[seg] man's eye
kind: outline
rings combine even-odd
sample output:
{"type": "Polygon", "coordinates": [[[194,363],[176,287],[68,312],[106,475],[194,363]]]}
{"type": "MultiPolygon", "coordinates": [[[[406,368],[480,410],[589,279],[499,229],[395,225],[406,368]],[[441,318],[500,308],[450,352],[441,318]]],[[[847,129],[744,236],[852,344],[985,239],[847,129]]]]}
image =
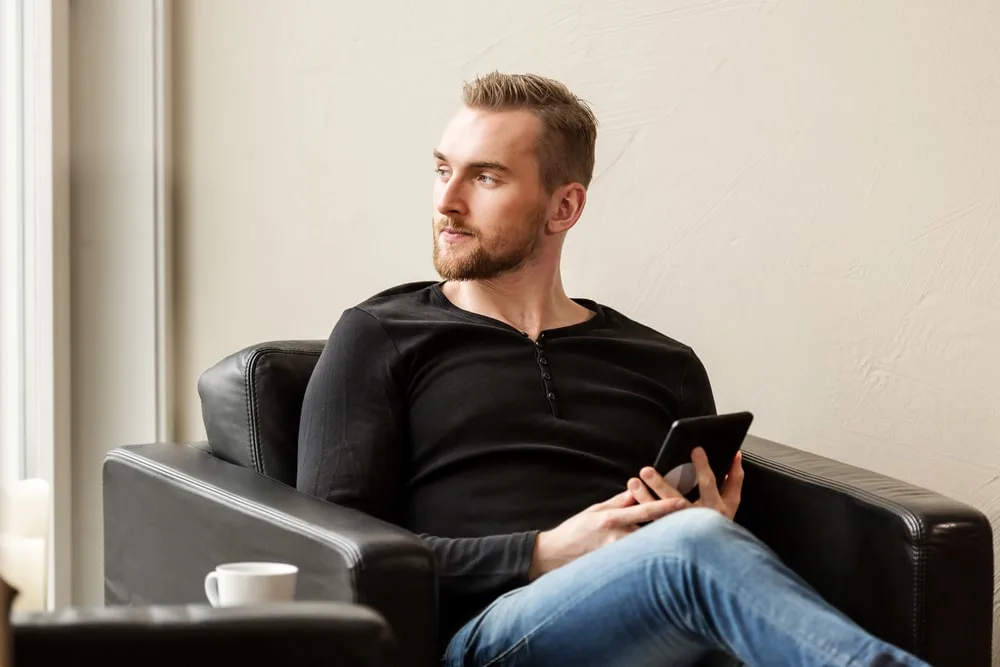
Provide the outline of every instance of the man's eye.
{"type": "Polygon", "coordinates": [[[440,177],[446,177],[449,173],[447,169],[443,167],[436,167],[435,169],[435,173],[440,177]]]}
{"type": "Polygon", "coordinates": [[[481,182],[490,185],[496,184],[496,179],[492,176],[486,174],[482,174],[478,177],[481,182]]]}

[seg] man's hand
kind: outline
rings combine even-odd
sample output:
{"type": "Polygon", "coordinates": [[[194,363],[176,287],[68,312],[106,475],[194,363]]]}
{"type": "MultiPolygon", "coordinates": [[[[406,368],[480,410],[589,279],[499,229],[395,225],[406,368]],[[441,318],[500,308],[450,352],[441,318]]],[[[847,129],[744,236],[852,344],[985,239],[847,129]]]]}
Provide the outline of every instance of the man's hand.
{"type": "Polygon", "coordinates": [[[640,505],[667,499],[684,501],[683,507],[707,507],[715,509],[728,518],[733,519],[740,503],[744,474],[741,463],[743,454],[738,452],[726,477],[720,495],[716,479],[703,449],[699,447],[692,450],[692,462],[696,470],[699,490],[699,500],[691,504],[652,467],[643,468],[640,472],[640,478],[629,479],[628,487],[634,498],[640,505]]]}
{"type": "Polygon", "coordinates": [[[531,580],[574,560],[579,557],[617,540],[636,530],[638,525],[655,520],[690,504],[684,498],[652,499],[639,505],[631,491],[627,490],[606,501],[594,505],[571,517],[552,530],[542,532],[537,536],[529,575],[531,580]]]}

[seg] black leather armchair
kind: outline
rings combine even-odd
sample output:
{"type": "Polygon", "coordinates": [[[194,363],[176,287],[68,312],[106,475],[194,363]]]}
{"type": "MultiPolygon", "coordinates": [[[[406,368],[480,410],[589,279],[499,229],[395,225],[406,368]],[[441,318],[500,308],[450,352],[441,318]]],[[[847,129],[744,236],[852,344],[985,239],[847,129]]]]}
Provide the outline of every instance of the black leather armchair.
{"type": "MultiPolygon", "coordinates": [[[[378,611],[393,629],[402,665],[428,667],[438,661],[435,566],[432,554],[417,536],[369,516],[298,493],[294,488],[298,423],[305,387],[325,341],[289,341],[253,345],[226,358],[204,373],[198,382],[208,442],[189,445],[161,443],[119,447],[108,454],[104,469],[106,601],[125,604],[184,603],[203,600],[202,577],[219,562],[241,559],[274,559],[292,561],[300,567],[299,599],[359,602],[378,611]]],[[[984,667],[990,663],[993,581],[992,531],[984,515],[973,508],[921,488],[750,435],[744,446],[746,476],[743,501],[737,518],[832,603],[869,630],[941,667],[984,667]]]]}

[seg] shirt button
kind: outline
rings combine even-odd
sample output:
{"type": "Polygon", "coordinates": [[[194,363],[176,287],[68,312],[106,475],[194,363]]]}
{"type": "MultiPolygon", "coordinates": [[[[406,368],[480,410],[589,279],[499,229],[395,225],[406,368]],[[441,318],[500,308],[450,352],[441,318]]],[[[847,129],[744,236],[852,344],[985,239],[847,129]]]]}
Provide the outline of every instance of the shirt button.
{"type": "Polygon", "coordinates": [[[539,364],[543,365],[543,366],[548,364],[547,358],[541,357],[538,360],[539,364]]]}
{"type": "Polygon", "coordinates": [[[556,396],[553,392],[549,392],[547,395],[547,398],[551,401],[555,401],[556,397],[556,396]]]}
{"type": "Polygon", "coordinates": [[[551,379],[551,375],[547,372],[542,374],[542,376],[544,380],[549,380],[551,379]]]}

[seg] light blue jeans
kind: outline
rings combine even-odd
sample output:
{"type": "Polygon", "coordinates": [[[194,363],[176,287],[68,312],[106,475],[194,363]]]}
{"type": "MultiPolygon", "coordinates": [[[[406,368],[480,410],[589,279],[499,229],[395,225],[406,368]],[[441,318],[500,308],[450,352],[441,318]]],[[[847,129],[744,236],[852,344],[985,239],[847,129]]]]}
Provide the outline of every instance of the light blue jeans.
{"type": "Polygon", "coordinates": [[[443,663],[448,667],[653,667],[692,666],[714,655],[726,655],[730,663],[764,667],[845,666],[907,667],[927,664],[866,632],[829,604],[778,559],[772,551],[743,528],[711,509],[692,508],[663,517],[618,541],[547,574],[528,585],[505,594],[457,632],[447,647],[443,663]]]}

